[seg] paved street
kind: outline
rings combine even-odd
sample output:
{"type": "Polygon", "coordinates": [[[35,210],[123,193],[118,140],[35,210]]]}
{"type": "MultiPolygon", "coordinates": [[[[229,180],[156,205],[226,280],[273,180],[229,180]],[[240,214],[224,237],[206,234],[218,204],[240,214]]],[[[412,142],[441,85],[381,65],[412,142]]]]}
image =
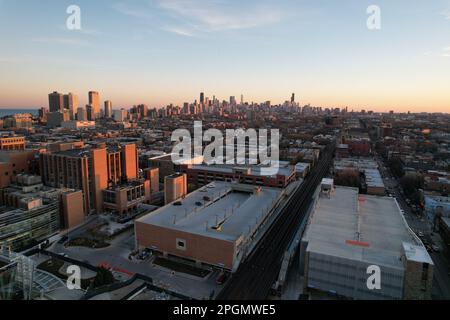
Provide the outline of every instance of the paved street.
{"type": "Polygon", "coordinates": [[[422,233],[428,238],[441,248],[440,252],[429,253],[435,265],[434,270],[433,292],[432,293],[434,298],[439,299],[450,299],[450,266],[447,253],[440,237],[437,233],[432,233],[432,227],[427,219],[418,216],[412,212],[410,207],[401,193],[397,181],[392,175],[389,169],[387,169],[383,161],[380,157],[376,157],[387,190],[396,198],[401,208],[404,212],[406,221],[412,230],[417,234],[422,233]]]}

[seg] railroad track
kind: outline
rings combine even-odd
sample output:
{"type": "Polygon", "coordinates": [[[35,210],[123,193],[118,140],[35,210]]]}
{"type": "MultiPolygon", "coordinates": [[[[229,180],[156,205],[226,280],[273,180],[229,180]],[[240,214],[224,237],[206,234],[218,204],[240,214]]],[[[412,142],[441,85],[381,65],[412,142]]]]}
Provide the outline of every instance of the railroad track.
{"type": "Polygon", "coordinates": [[[273,285],[277,278],[280,270],[284,253],[307,214],[307,209],[311,203],[313,194],[329,170],[333,157],[334,149],[331,145],[326,148],[321,157],[318,165],[316,165],[302,185],[299,186],[290,199],[283,210],[260,241],[253,252],[240,266],[236,273],[232,276],[223,289],[217,296],[216,300],[263,300],[267,298],[273,285]]]}

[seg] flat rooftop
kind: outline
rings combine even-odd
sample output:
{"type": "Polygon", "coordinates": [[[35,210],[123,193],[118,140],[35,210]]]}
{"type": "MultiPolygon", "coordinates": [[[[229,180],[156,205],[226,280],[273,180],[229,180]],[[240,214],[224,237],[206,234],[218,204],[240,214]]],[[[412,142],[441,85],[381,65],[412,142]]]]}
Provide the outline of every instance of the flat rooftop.
{"type": "Polygon", "coordinates": [[[258,187],[247,185],[224,182],[214,182],[190,194],[186,198],[163,207],[137,220],[136,222],[154,225],[166,228],[234,242],[245,236],[255,229],[272,209],[274,204],[281,195],[282,190],[276,188],[260,187],[258,192],[254,192],[258,187]],[[213,229],[217,226],[221,227],[217,230],[213,229]]]}
{"type": "MultiPolygon", "coordinates": [[[[220,164],[208,165],[204,164],[202,165],[192,165],[190,169],[194,170],[215,172],[217,173],[232,174],[236,170],[245,170],[250,169],[250,175],[255,176],[274,176],[272,175],[268,175],[262,170],[268,166],[260,165],[244,165],[246,164],[238,165],[234,165],[220,164]]],[[[277,175],[280,176],[290,177],[294,172],[294,166],[290,166],[288,162],[280,161],[277,175]]]]}
{"type": "Polygon", "coordinates": [[[423,247],[422,243],[415,236],[409,228],[401,213],[397,203],[394,198],[365,195],[359,195],[357,188],[336,187],[331,196],[321,195],[314,212],[311,217],[306,231],[303,240],[309,242],[307,250],[312,252],[371,263],[396,268],[404,268],[400,260],[404,247],[404,243],[408,243],[413,246],[423,247]]]}

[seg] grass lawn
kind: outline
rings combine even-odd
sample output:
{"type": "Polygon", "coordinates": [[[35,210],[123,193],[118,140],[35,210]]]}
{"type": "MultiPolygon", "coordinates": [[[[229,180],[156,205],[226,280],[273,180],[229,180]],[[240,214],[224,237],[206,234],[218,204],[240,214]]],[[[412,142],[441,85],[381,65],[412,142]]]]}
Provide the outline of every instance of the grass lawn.
{"type": "Polygon", "coordinates": [[[180,263],[166,259],[158,257],[153,261],[154,264],[170,269],[174,271],[188,274],[199,277],[203,277],[207,276],[210,272],[210,271],[199,268],[189,265],[180,263]]]}

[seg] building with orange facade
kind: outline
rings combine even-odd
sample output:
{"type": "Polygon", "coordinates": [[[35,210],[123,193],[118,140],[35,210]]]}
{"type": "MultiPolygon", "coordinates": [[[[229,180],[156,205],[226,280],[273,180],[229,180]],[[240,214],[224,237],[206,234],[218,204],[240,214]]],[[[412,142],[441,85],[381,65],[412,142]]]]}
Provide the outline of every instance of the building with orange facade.
{"type": "Polygon", "coordinates": [[[109,188],[116,188],[121,185],[137,180],[138,175],[137,149],[135,144],[115,145],[98,144],[79,149],[71,149],[55,153],[48,152],[40,155],[40,165],[41,173],[44,184],[55,187],[63,187],[76,189],[82,191],[84,196],[84,210],[85,214],[102,213],[104,208],[103,191],[109,188]]]}
{"type": "Polygon", "coordinates": [[[26,150],[6,151],[2,150],[0,153],[0,188],[4,188],[9,186],[14,180],[17,175],[23,173],[30,173],[33,163],[35,160],[35,152],[30,150],[26,150]]]}
{"type": "Polygon", "coordinates": [[[165,177],[164,189],[165,197],[165,203],[167,204],[173,202],[182,198],[186,196],[187,192],[187,174],[173,174],[173,175],[165,177]]]}

